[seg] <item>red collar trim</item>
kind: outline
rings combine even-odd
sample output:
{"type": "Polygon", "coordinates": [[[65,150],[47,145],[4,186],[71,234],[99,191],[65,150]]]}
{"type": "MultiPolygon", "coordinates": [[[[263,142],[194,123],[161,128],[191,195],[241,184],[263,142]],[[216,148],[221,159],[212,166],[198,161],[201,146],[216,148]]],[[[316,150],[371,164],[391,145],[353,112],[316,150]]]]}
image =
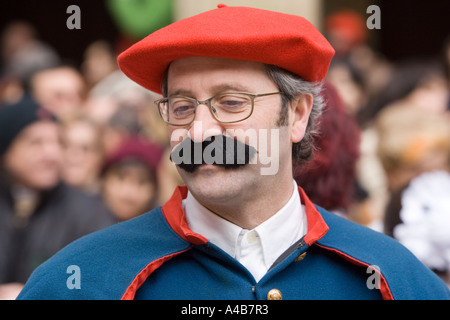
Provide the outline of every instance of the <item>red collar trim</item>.
{"type": "Polygon", "coordinates": [[[172,229],[182,238],[186,241],[196,245],[205,244],[209,241],[205,237],[192,231],[189,227],[182,205],[182,200],[187,197],[188,190],[186,186],[178,186],[175,190],[172,196],[162,207],[162,211],[165,218],[168,222],[172,229]]]}
{"type": "MultiPolygon", "coordinates": [[[[182,206],[182,200],[187,197],[188,190],[186,186],[178,186],[171,197],[162,208],[163,215],[173,230],[182,238],[186,241],[195,245],[206,244],[209,240],[201,235],[194,232],[190,229],[186,219],[185,213],[182,206]]],[[[305,244],[310,245],[325,235],[329,228],[323,219],[321,215],[315,206],[310,200],[302,188],[298,187],[299,192],[302,204],[305,205],[307,219],[308,231],[304,238],[305,244]]]]}
{"type": "Polygon", "coordinates": [[[304,238],[305,243],[310,246],[315,242],[321,238],[328,232],[329,228],[322,216],[301,187],[297,187],[299,192],[302,204],[305,206],[305,211],[306,211],[308,231],[304,238]]]}

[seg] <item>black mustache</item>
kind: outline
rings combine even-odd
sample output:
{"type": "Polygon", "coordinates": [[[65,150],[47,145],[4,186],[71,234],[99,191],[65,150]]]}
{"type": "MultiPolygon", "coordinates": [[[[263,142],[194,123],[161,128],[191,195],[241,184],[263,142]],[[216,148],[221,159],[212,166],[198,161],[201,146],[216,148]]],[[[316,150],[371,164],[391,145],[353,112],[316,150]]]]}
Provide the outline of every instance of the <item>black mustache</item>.
{"type": "Polygon", "coordinates": [[[191,173],[197,170],[198,167],[203,164],[211,164],[220,166],[229,169],[234,169],[249,164],[257,152],[255,148],[230,137],[222,135],[212,136],[201,142],[195,142],[188,138],[185,139],[174,148],[170,155],[171,161],[184,170],[191,173]]]}

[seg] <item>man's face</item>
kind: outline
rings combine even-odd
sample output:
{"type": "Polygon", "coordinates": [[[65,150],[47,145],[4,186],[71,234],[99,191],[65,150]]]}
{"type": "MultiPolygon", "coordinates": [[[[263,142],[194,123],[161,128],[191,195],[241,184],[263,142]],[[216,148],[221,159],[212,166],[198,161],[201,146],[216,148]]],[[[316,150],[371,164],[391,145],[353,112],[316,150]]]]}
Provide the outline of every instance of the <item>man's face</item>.
{"type": "Polygon", "coordinates": [[[15,181],[23,186],[35,189],[42,190],[48,189],[53,187],[59,182],[61,151],[59,137],[59,126],[55,123],[48,121],[41,121],[32,124],[23,129],[10,146],[4,156],[4,167],[12,176],[15,181]]]}
{"type": "MultiPolygon", "coordinates": [[[[248,145],[256,149],[255,159],[251,159],[251,163],[231,169],[212,164],[203,164],[192,172],[176,167],[189,189],[197,198],[213,202],[226,202],[246,194],[250,195],[260,190],[262,186],[275,181],[282,175],[292,171],[291,154],[290,126],[280,127],[276,125],[281,109],[281,96],[277,94],[268,96],[255,98],[253,114],[247,119],[241,122],[225,124],[218,121],[213,117],[207,105],[202,104],[197,107],[194,122],[188,126],[182,127],[169,126],[171,137],[171,145],[174,149],[179,143],[188,137],[194,142],[202,142],[213,136],[226,136],[248,145]],[[277,164],[276,170],[269,174],[262,174],[261,169],[268,164],[261,160],[264,154],[269,154],[277,164]]],[[[266,76],[263,64],[254,62],[216,58],[191,57],[179,59],[172,63],[168,72],[168,97],[179,95],[196,99],[200,101],[208,99],[218,94],[230,92],[244,92],[254,94],[263,94],[279,91],[274,82],[266,76]]]]}

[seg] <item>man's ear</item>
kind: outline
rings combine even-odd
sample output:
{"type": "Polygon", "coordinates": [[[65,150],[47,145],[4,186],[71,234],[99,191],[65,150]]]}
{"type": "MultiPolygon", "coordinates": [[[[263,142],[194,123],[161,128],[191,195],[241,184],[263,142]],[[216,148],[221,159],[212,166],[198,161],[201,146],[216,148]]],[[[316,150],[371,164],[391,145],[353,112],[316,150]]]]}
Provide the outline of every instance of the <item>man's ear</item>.
{"type": "Polygon", "coordinates": [[[291,102],[289,111],[290,113],[289,118],[291,129],[291,142],[295,143],[299,142],[303,139],[306,129],[313,104],[313,98],[312,94],[308,93],[309,94],[300,94],[296,99],[291,102]]]}

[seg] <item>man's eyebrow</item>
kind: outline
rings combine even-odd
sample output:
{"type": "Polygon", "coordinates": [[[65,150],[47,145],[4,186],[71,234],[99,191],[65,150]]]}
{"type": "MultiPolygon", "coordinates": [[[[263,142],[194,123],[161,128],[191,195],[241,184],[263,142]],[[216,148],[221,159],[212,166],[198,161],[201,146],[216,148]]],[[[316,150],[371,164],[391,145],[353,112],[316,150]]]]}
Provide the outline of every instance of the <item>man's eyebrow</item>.
{"type": "Polygon", "coordinates": [[[216,94],[228,91],[241,92],[250,92],[250,89],[244,85],[236,83],[226,83],[217,85],[211,87],[211,91],[216,94]]]}
{"type": "MultiPolygon", "coordinates": [[[[209,88],[210,93],[213,95],[219,94],[225,92],[231,92],[229,91],[236,92],[245,92],[252,93],[250,89],[244,85],[240,84],[226,83],[222,84],[215,85],[209,88]]],[[[180,96],[195,97],[194,93],[190,90],[182,89],[181,88],[172,92],[167,96],[169,97],[176,96],[180,96]]]]}
{"type": "Polygon", "coordinates": [[[178,89],[168,94],[168,97],[175,96],[183,96],[192,97],[193,95],[193,93],[189,90],[182,89],[178,89]]]}

